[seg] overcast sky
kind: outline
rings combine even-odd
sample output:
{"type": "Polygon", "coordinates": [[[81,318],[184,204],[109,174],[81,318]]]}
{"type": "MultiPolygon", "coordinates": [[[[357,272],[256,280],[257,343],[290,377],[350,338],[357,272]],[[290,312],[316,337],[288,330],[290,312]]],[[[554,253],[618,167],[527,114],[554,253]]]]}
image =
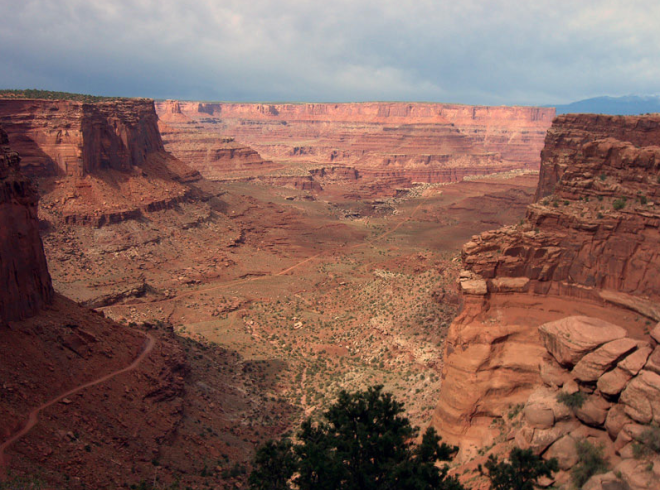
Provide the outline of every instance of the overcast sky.
{"type": "Polygon", "coordinates": [[[347,101],[392,100],[454,102],[473,104],[554,104],[600,95],[655,94],[660,92],[660,3],[656,0],[253,0],[0,0],[0,88],[37,88],[102,95],[138,96],[200,100],[274,101],[347,101]]]}

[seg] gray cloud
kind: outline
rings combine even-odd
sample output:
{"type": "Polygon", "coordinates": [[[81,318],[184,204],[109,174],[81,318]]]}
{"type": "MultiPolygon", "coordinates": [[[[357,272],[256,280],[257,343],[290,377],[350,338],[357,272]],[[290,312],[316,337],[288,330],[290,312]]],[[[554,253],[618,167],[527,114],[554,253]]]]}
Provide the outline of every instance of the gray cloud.
{"type": "Polygon", "coordinates": [[[419,100],[495,104],[534,104],[559,103],[602,94],[657,93],[660,76],[660,4],[654,1],[570,0],[461,0],[419,0],[408,2],[381,0],[81,0],[0,0],[3,24],[0,30],[0,87],[32,87],[100,94],[222,100],[293,100],[306,101],[419,100]]]}

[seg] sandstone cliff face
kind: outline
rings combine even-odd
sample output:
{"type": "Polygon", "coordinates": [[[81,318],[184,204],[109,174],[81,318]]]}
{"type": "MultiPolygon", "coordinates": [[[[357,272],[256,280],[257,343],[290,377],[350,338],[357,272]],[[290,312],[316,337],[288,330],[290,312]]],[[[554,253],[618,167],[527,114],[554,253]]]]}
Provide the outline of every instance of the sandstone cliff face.
{"type": "MultiPolygon", "coordinates": [[[[476,175],[525,168],[537,168],[544,135],[554,114],[554,109],[511,107],[488,107],[414,103],[277,104],[206,103],[166,101],[157,104],[157,110],[170,131],[166,138],[167,149],[183,159],[187,150],[176,132],[192,134],[199,131],[216,137],[231,137],[255,150],[266,159],[284,168],[294,165],[303,167],[344,165],[356,169],[364,182],[377,182],[376,187],[388,187],[388,183],[410,186],[414,182],[451,182],[465,175],[476,175]]],[[[209,141],[198,145],[201,153],[197,159],[188,159],[188,163],[202,171],[208,171],[207,154],[215,148],[209,141]]]]}
{"type": "Polygon", "coordinates": [[[460,280],[465,300],[464,311],[451,327],[447,340],[443,392],[433,422],[452,441],[462,441],[465,446],[489,440],[487,425],[494,417],[500,417],[511,405],[525,400],[533,386],[539,383],[538,362],[544,353],[537,331],[539,324],[573,314],[583,314],[608,320],[627,329],[631,337],[645,338],[644,325],[660,320],[660,256],[660,207],[656,205],[660,197],[660,153],[658,131],[660,116],[618,117],[586,115],[566,115],[556,119],[546,138],[536,202],[528,208],[526,219],[521,224],[476,236],[463,248],[464,272],[460,280]]]}
{"type": "Polygon", "coordinates": [[[10,321],[26,318],[34,314],[44,305],[52,301],[53,291],[39,232],[37,213],[38,195],[31,182],[19,172],[20,157],[9,147],[7,134],[0,127],[0,324],[10,321]]]}
{"type": "Polygon", "coordinates": [[[80,177],[105,169],[125,170],[142,166],[150,154],[164,151],[157,125],[157,118],[152,101],[135,99],[91,104],[61,100],[2,99],[0,103],[0,120],[8,134],[12,147],[22,155],[22,168],[30,177],[44,177],[50,175],[62,175],[80,177]]]}
{"type": "Polygon", "coordinates": [[[0,119],[6,130],[13,148],[22,154],[21,168],[42,188],[41,214],[43,219],[50,222],[101,226],[114,222],[139,219],[144,212],[170,208],[185,199],[190,190],[186,184],[198,180],[200,175],[167,153],[164,149],[159,130],[153,101],[137,99],[94,103],[90,104],[63,100],[0,99],[0,119]]]}

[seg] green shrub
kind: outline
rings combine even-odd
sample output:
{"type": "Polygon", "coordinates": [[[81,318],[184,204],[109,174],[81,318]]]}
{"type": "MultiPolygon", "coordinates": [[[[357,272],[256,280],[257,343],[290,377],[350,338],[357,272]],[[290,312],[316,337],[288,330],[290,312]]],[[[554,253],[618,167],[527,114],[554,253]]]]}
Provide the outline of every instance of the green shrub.
{"type": "Polygon", "coordinates": [[[563,404],[572,409],[581,408],[586,400],[585,394],[579,391],[571,394],[563,392],[559,392],[557,396],[557,401],[563,404]]]}
{"type": "Polygon", "coordinates": [[[531,449],[523,450],[519,448],[514,448],[510,453],[508,460],[500,462],[494,455],[490,455],[488,460],[485,465],[486,473],[480,465],[479,467],[480,472],[487,475],[491,482],[491,490],[534,490],[538,479],[543,476],[547,477],[551,477],[554,472],[559,471],[558,462],[555,458],[545,461],[539,456],[534,454],[531,449]]]}
{"type": "Polygon", "coordinates": [[[620,198],[622,199],[615,199],[613,202],[613,208],[616,210],[620,210],[624,208],[626,204],[626,199],[624,198],[620,198]]]}
{"type": "Polygon", "coordinates": [[[576,488],[580,488],[594,475],[604,473],[608,471],[608,465],[603,456],[603,448],[599,446],[595,446],[586,440],[584,441],[576,441],[576,448],[578,456],[578,462],[573,468],[571,472],[571,478],[576,488]]]}
{"type": "Polygon", "coordinates": [[[642,432],[639,440],[633,444],[633,454],[636,459],[640,459],[644,457],[651,456],[654,454],[660,454],[660,427],[656,426],[650,426],[642,432]]]}
{"type": "Polygon", "coordinates": [[[438,467],[435,462],[450,460],[458,449],[440,443],[440,438],[432,428],[427,429],[419,444],[414,444],[418,431],[403,414],[403,406],[399,403],[379,385],[362,392],[352,393],[341,391],[336,402],[322,414],[322,421],[314,422],[310,419],[304,421],[296,437],[298,443],[294,445],[288,440],[267,443],[257,451],[249,481],[250,490],[291,490],[380,489],[409,488],[413,489],[464,490],[457,479],[448,475],[448,466],[438,467]]]}

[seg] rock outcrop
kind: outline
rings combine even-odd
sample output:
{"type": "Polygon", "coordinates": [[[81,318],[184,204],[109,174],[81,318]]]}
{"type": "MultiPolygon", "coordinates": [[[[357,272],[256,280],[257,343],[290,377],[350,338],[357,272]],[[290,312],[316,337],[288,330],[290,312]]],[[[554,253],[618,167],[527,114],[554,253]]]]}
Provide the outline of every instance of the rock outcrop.
{"type": "MultiPolygon", "coordinates": [[[[433,422],[446,439],[467,448],[492,442],[488,424],[515,404],[525,402],[531,390],[545,379],[562,380],[561,364],[572,367],[580,359],[577,379],[584,383],[600,383],[604,394],[613,394],[625,390],[647,351],[633,342],[649,340],[648,326],[660,320],[660,207],[656,205],[660,199],[660,116],[620,117],[588,115],[569,115],[557,117],[547,135],[535,204],[530,205],[523,223],[476,236],[462,248],[465,272],[460,276],[465,308],[451,327],[447,340],[443,389],[433,422]],[[547,336],[577,322],[598,332],[598,339],[592,334],[555,347],[547,336]],[[539,372],[540,360],[547,355],[544,344],[557,359],[555,369],[546,366],[539,372]],[[593,319],[561,320],[572,315],[589,316],[593,319]],[[618,365],[619,359],[630,354],[630,359],[618,365]],[[540,324],[560,320],[540,330],[540,324]],[[624,332],[630,339],[622,341],[624,332]]],[[[646,376],[632,384],[635,391],[646,391],[646,376]]],[[[604,412],[596,405],[586,417],[597,420],[604,412]]]]}
{"type": "MultiPolygon", "coordinates": [[[[273,104],[207,103],[166,101],[157,103],[167,149],[197,169],[215,179],[235,178],[237,169],[245,171],[244,178],[251,171],[286,172],[312,170],[312,177],[316,180],[318,168],[345,166],[355,170],[363,185],[374,185],[377,193],[392,193],[397,186],[411,186],[413,182],[455,182],[467,175],[479,175],[516,169],[537,168],[544,135],[554,114],[554,110],[528,107],[495,107],[418,103],[273,104]],[[227,136],[253,149],[269,161],[259,166],[244,164],[239,154],[231,164],[211,158],[218,151],[219,141],[227,136]],[[189,140],[196,141],[194,150],[198,157],[193,159],[189,140]],[[222,177],[223,171],[214,171],[210,167],[226,168],[228,177],[222,177]]],[[[344,185],[353,183],[349,178],[344,185]]]]}
{"type": "MultiPolygon", "coordinates": [[[[644,362],[651,351],[660,356],[660,347],[653,348],[650,343],[619,336],[626,331],[610,325],[602,325],[604,331],[610,333],[589,344],[581,343],[581,348],[576,351],[574,339],[592,339],[594,326],[605,323],[598,319],[583,317],[570,317],[563,320],[559,329],[555,322],[539,327],[548,350],[540,365],[540,370],[556,369],[557,363],[563,364],[561,371],[562,385],[544,378],[544,385],[535,390],[525,403],[519,425],[509,435],[520,448],[530,448],[547,459],[557,456],[561,471],[570,471],[578,462],[577,441],[602,447],[610,469],[606,478],[620,485],[613,487],[646,490],[658,488],[660,481],[660,455],[657,451],[657,443],[660,433],[658,426],[660,419],[660,375],[652,371],[651,362],[644,362]],[[593,366],[595,358],[600,360],[598,372],[592,371],[593,376],[584,377],[585,366],[593,366]],[[620,337],[596,347],[606,337],[620,337]],[[604,389],[612,386],[612,378],[619,385],[616,390],[604,389]],[[572,352],[570,363],[566,362],[565,352],[572,352]],[[635,375],[629,374],[632,366],[635,375]]],[[[602,481],[603,476],[595,476],[583,487],[598,490],[612,488],[602,481]]],[[[555,478],[566,482],[568,475],[560,472],[555,478]]]]}
{"type": "Polygon", "coordinates": [[[89,225],[99,227],[111,223],[139,219],[145,212],[170,208],[185,200],[190,190],[186,184],[197,181],[200,175],[166,152],[160,135],[153,100],[133,99],[91,103],[62,100],[0,99],[0,122],[8,133],[12,147],[21,154],[21,169],[42,188],[42,219],[54,223],[67,223],[89,225]]]}
{"type": "Polygon", "coordinates": [[[132,99],[107,102],[89,103],[61,100],[0,99],[0,122],[8,133],[12,147],[22,155],[22,168],[30,177],[42,177],[50,175],[60,175],[82,177],[105,169],[128,170],[134,167],[141,167],[152,153],[164,152],[152,100],[144,99],[132,99]]]}
{"type": "Polygon", "coordinates": [[[43,306],[53,299],[53,291],[40,236],[37,213],[38,194],[28,179],[20,173],[20,156],[10,148],[7,134],[0,127],[0,326],[8,321],[26,318],[34,314],[43,306]]]}

